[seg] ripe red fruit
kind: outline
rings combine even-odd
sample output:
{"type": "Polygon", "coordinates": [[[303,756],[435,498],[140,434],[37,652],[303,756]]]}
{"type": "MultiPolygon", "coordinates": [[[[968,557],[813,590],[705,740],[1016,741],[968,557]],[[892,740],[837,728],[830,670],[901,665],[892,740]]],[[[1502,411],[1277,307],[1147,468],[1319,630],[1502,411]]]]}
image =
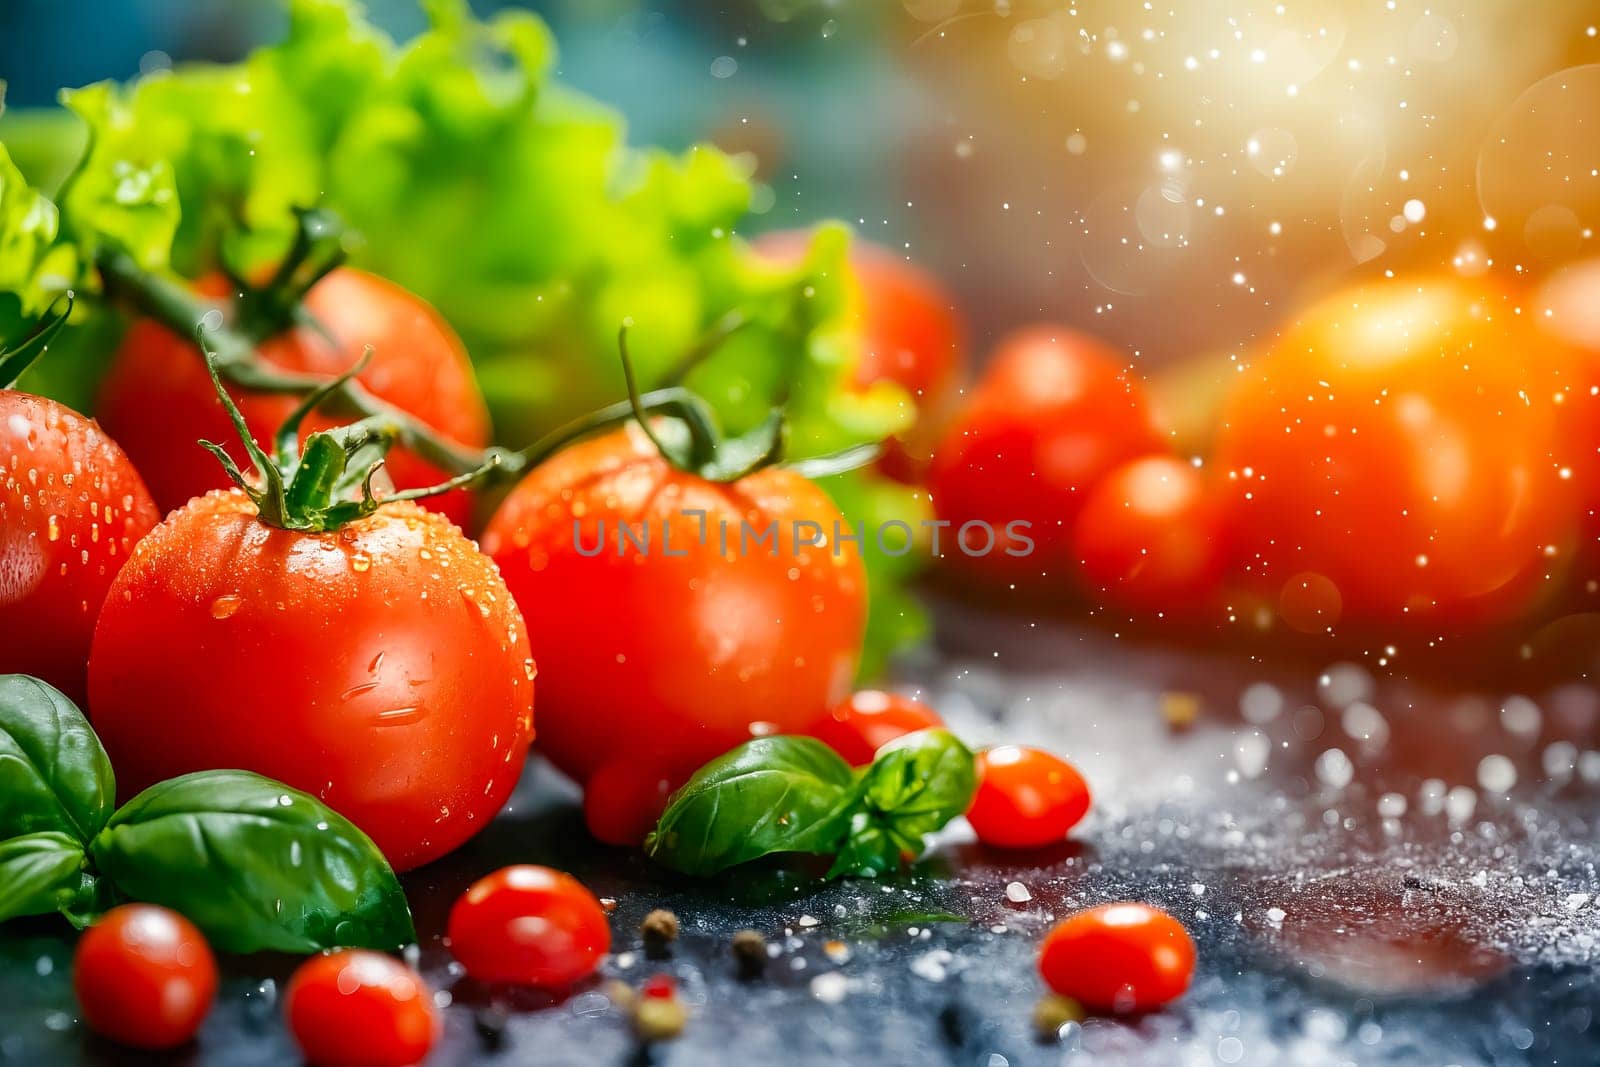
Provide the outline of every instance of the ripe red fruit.
{"type": "Polygon", "coordinates": [[[439,1022],[430,990],[415,971],[389,956],[365,950],[345,950],[308,959],[292,975],[285,996],[285,1014],[289,1029],[307,1061],[329,1067],[405,1067],[423,1060],[438,1037],[439,1022]]]}
{"type": "Polygon", "coordinates": [[[201,932],[179,914],[154,905],[128,904],[110,910],[83,933],[74,955],[73,986],[86,1024],[99,1035],[125,1045],[152,1050],[173,1048],[191,1041],[209,1011],[217,989],[217,968],[211,951],[201,932]]]}
{"type": "Polygon", "coordinates": [[[1132,461],[1111,471],[1086,499],[1076,527],[1074,545],[1083,583],[1097,600],[1133,611],[1183,617],[1199,616],[1215,600],[1223,579],[1224,551],[1220,504],[1201,471],[1175,457],[1154,456],[1132,461]]]}
{"type": "Polygon", "coordinates": [[[472,978],[487,982],[506,982],[558,989],[589,975],[609,949],[611,940],[608,916],[591,892],[570,875],[540,865],[515,865],[498,870],[474,883],[453,905],[447,924],[451,950],[472,978]]]}
{"type": "Polygon", "coordinates": [[[929,472],[928,485],[938,517],[951,525],[941,547],[943,559],[964,573],[991,583],[1069,574],[1073,568],[1072,533],[1087,495],[1110,471],[1125,461],[1162,450],[1140,385],[1128,371],[1123,355],[1091,338],[1060,327],[1038,326],[1013,334],[1001,343],[964,411],[943,436],[929,472]],[[1011,525],[1027,523],[1019,534],[1011,525]]]}
{"type": "Polygon", "coordinates": [[[1196,947],[1184,927],[1167,912],[1139,903],[1114,903],[1091,908],[1068,917],[1046,934],[1039,960],[1040,974],[1054,992],[1074,999],[1094,1012],[1132,1013],[1156,1009],[1179,997],[1189,987],[1196,961],[1196,947]]]}
{"type": "MultiPolygon", "coordinates": [[[[479,449],[489,442],[489,418],[460,340],[431,307],[393,283],[356,269],[340,268],[320,280],[305,297],[305,311],[336,340],[332,344],[320,330],[300,324],[259,344],[260,357],[275,370],[333,377],[353,367],[370,345],[373,356],[356,380],[370,392],[462,446],[479,449]]],[[[200,438],[223,443],[238,463],[247,460],[213,388],[203,359],[192,338],[181,337],[148,319],[131,325],[102,386],[97,407],[100,418],[145,475],[153,495],[165,510],[180,507],[190,498],[229,484],[217,461],[195,442],[200,438]]],[[[230,388],[257,441],[267,445],[300,398],[230,388]]],[[[395,448],[384,466],[397,489],[420,488],[443,482],[450,476],[407,449],[395,448]]],[[[425,502],[460,526],[469,518],[470,498],[463,488],[425,502]]],[[[225,295],[228,283],[213,277],[198,286],[207,295],[225,295]]],[[[315,415],[303,425],[305,434],[337,423],[315,415]]]]}
{"type": "Polygon", "coordinates": [[[807,733],[828,745],[848,762],[857,766],[872,763],[878,749],[896,738],[915,731],[945,725],[938,714],[921,702],[895,693],[877,690],[857,691],[835,707],[830,714],[813,725],[807,733]]]}
{"type": "Polygon", "coordinates": [[[85,696],[87,664],[94,628],[110,586],[135,545],[161,519],[142,480],[120,448],[93,422],[53,401],[14,391],[0,391],[0,673],[26,673],[45,680],[81,704],[85,696]]]}
{"type": "Polygon", "coordinates": [[[987,750],[978,754],[979,783],[967,816],[979,840],[994,847],[1023,849],[1041,847],[1060,842],[1088,811],[1091,800],[1087,783],[1072,765],[1049,753],[1033,748],[1007,745],[987,750]]]}

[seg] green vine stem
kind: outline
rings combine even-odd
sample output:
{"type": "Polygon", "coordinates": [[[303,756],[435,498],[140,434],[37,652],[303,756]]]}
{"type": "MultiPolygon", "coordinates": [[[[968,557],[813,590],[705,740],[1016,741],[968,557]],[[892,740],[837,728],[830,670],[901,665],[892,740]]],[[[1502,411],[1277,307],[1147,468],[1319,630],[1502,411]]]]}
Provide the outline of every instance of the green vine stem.
{"type": "MultiPolygon", "coordinates": [[[[200,297],[178,281],[146,271],[125,253],[104,246],[95,259],[108,297],[184,336],[199,339],[207,364],[218,379],[250,391],[299,396],[337,416],[345,418],[404,447],[451,476],[446,486],[510,482],[580,437],[637,420],[666,459],[675,466],[713,481],[730,482],[782,461],[786,436],[781,405],[751,431],[732,437],[722,435],[706,402],[686,387],[674,384],[644,393],[639,392],[627,350],[627,326],[619,331],[619,346],[629,397],[565,424],[522,450],[465,448],[445,438],[409,414],[374,396],[355,379],[356,369],[333,380],[281,370],[265,361],[257,350],[262,320],[242,326],[229,320],[229,304],[200,297]],[[667,416],[682,432],[670,438],[646,420],[649,415],[667,416]]],[[[251,294],[300,293],[338,263],[341,257],[320,217],[307,213],[301,217],[302,231],[309,234],[265,288],[244,290],[247,305],[251,294]]],[[[878,446],[866,445],[786,464],[809,478],[838,473],[871,462],[878,446]]],[[[737,310],[722,317],[680,363],[674,377],[679,377],[748,322],[737,310]]],[[[301,315],[278,306],[278,297],[268,297],[276,309],[265,313],[301,315]]]]}

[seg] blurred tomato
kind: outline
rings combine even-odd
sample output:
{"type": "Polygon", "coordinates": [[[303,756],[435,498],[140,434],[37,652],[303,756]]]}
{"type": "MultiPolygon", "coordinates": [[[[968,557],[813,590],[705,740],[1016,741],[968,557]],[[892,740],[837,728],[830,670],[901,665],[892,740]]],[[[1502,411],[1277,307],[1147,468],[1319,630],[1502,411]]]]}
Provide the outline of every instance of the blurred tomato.
{"type": "Polygon", "coordinates": [[[1294,628],[1319,632],[1341,621],[1459,627],[1514,618],[1532,604],[1572,553],[1578,516],[1571,444],[1565,437],[1558,396],[1568,389],[1573,365],[1522,316],[1509,294],[1486,284],[1446,278],[1383,282],[1342,291],[1306,309],[1237,385],[1226,409],[1215,466],[1224,473],[1230,535],[1241,562],[1294,628]]]}
{"type": "Polygon", "coordinates": [[[944,722],[934,710],[921,702],[900,694],[878,690],[864,690],[856,692],[833,708],[829,714],[810,727],[808,734],[822,741],[854,766],[870,764],[881,747],[897,738],[919,730],[944,726],[944,722]]]}
{"type": "MultiPolygon", "coordinates": [[[[879,467],[892,476],[908,482],[919,480],[929,460],[939,427],[948,416],[965,368],[965,326],[951,296],[937,279],[899,253],[858,238],[852,241],[849,261],[859,287],[859,324],[865,346],[855,372],[855,384],[863,388],[884,380],[900,385],[911,395],[919,410],[913,428],[888,443],[879,467]]],[[[781,262],[798,262],[808,247],[812,236],[805,230],[785,230],[763,235],[752,246],[762,255],[781,262]]]]}
{"type": "Polygon", "coordinates": [[[1181,617],[1199,616],[1214,603],[1222,581],[1224,560],[1219,503],[1203,472],[1176,457],[1157,456],[1136,460],[1115,469],[1088,495],[1076,526],[1075,545],[1083,583],[1098,600],[1134,611],[1181,617]]]}
{"type": "Polygon", "coordinates": [[[940,442],[927,480],[938,517],[950,524],[940,546],[944,560],[985,580],[1006,581],[1069,573],[1073,564],[1072,531],[1088,493],[1113,469],[1128,460],[1163,450],[1140,387],[1120,353],[1091,338],[1060,327],[1037,326],[1012,334],[1002,342],[962,414],[940,442]]]}

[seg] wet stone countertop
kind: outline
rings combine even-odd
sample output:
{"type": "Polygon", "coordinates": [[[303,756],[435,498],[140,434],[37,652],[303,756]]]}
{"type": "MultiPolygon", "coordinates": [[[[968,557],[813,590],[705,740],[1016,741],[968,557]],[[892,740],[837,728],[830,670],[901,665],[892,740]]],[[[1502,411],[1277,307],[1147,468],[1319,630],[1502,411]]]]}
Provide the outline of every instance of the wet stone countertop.
{"type": "MultiPolygon", "coordinates": [[[[634,852],[597,847],[583,832],[573,790],[537,761],[508,809],[469,847],[405,878],[421,938],[420,965],[446,1007],[444,1036],[430,1063],[648,1064],[1100,1064],[1471,1065],[1600,1064],[1600,693],[1582,682],[1518,691],[1375,675],[1355,663],[1263,663],[1260,655],[1182,652],[1088,626],[991,616],[965,608],[943,611],[937,645],[902,668],[900,686],[927,698],[974,744],[1010,740],[1044,745],[1073,759],[1092,784],[1097,805],[1067,844],[1030,854],[984,850],[959,823],[914,871],[892,880],[819,883],[807,864],[775,865],[708,884],[666,877],[634,852]],[[655,972],[675,975],[692,1014],[679,1040],[642,1047],[597,980],[563,1001],[483,989],[459,977],[439,939],[450,903],[474,878],[511,861],[568,868],[614,906],[615,947],[603,973],[636,985],[655,972]],[[1056,918],[1082,906],[1123,899],[1145,900],[1171,910],[1194,934],[1201,960],[1191,993],[1166,1011],[1130,1021],[1092,1020],[1043,1043],[1032,1030],[1037,939],[1056,918]],[[684,929],[667,960],[647,959],[636,931],[641,917],[658,906],[675,910],[684,929]],[[731,934],[747,926],[766,933],[773,953],[763,978],[740,979],[729,948],[731,934]]],[[[28,920],[0,930],[0,1063],[126,1062],[127,1055],[85,1033],[70,990],[71,933],[58,920],[28,920]]],[[[223,991],[196,1044],[172,1059],[234,1067],[295,1061],[277,1000],[295,960],[269,956],[225,960],[223,991]]]]}

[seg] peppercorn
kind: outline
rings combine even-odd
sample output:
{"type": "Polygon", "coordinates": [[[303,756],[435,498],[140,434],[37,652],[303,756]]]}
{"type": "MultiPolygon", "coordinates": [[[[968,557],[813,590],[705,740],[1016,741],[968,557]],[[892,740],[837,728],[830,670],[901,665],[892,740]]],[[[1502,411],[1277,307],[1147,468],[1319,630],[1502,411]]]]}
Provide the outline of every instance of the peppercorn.
{"type": "Polygon", "coordinates": [[[668,909],[655,909],[648,913],[639,926],[648,958],[663,958],[668,954],[670,944],[678,938],[680,926],[677,916],[668,909]]]}
{"type": "Polygon", "coordinates": [[[747,979],[759,978],[763,973],[768,959],[768,948],[766,940],[758,931],[745,929],[737,932],[732,938],[731,947],[740,976],[747,979]]]}

